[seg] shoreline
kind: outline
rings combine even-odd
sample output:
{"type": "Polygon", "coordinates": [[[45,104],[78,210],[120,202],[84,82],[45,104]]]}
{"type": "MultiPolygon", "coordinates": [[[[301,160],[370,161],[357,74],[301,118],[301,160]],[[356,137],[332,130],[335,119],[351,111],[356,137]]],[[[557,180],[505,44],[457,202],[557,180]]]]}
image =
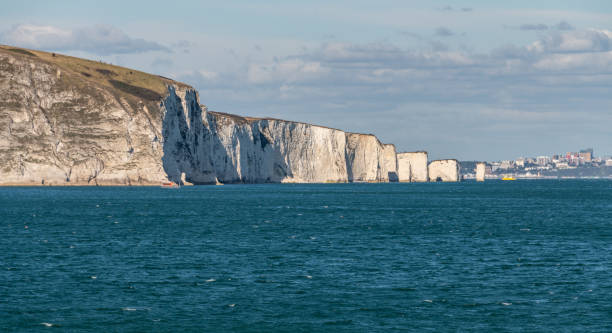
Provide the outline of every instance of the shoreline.
{"type": "MultiPolygon", "coordinates": [[[[420,184],[429,183],[433,184],[440,183],[444,183],[455,184],[464,182],[471,183],[502,182],[503,180],[499,178],[491,178],[487,179],[483,182],[476,181],[475,178],[466,178],[458,182],[273,182],[251,183],[234,183],[212,184],[203,184],[183,185],[179,187],[208,186],[241,185],[289,184],[317,184],[321,185],[340,184],[420,184]]],[[[0,184],[0,188],[21,187],[156,187],[163,188],[162,184],[45,184],[19,183],[6,183],[0,184]]],[[[543,177],[517,178],[513,181],[526,180],[526,181],[533,180],[612,180],[612,177],[554,177],[556,178],[543,177]]]]}

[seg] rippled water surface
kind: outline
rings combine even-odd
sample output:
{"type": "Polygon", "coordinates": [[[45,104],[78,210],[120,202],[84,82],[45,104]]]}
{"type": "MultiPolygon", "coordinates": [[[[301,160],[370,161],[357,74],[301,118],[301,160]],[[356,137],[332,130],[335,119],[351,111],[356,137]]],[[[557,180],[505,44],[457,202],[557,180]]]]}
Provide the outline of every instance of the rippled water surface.
{"type": "Polygon", "coordinates": [[[545,181],[532,181],[437,184],[250,185],[187,187],[179,189],[143,188],[0,188],[0,331],[122,331],[365,332],[402,330],[411,331],[552,331],[557,332],[612,331],[612,181],[545,181]]]}

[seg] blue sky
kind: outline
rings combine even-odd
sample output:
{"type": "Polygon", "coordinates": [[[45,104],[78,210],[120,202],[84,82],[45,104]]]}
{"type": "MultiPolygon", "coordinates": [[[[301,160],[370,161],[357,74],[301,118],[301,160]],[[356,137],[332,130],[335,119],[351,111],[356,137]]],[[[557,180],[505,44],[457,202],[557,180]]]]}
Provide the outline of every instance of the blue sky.
{"type": "Polygon", "coordinates": [[[489,1],[184,1],[125,1],[69,1],[22,1],[5,4],[0,14],[0,43],[64,53],[113,63],[171,77],[192,85],[199,90],[202,103],[217,111],[253,116],[266,116],[314,123],[351,131],[376,134],[383,142],[395,143],[400,151],[429,150],[431,158],[458,158],[464,160],[495,160],[556,153],[594,147],[596,155],[612,154],[610,130],[612,126],[612,1],[515,1],[504,3],[489,1]]]}

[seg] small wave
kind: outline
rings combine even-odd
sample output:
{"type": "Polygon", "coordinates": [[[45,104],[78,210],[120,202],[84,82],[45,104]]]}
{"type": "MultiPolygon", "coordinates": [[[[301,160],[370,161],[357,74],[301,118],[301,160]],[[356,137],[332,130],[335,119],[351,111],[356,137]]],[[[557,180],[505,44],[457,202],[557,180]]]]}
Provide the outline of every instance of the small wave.
{"type": "Polygon", "coordinates": [[[127,311],[148,311],[151,309],[148,307],[125,307],[120,310],[127,311]]]}
{"type": "Polygon", "coordinates": [[[233,308],[233,306],[234,308],[236,304],[229,304],[228,306],[233,308]]]}
{"type": "Polygon", "coordinates": [[[97,276],[90,276],[91,279],[97,279],[97,276]]]}
{"type": "Polygon", "coordinates": [[[50,327],[55,326],[54,324],[46,322],[43,322],[40,324],[46,327],[50,327]]]}
{"type": "Polygon", "coordinates": [[[208,279],[204,282],[211,283],[209,282],[214,282],[217,280],[213,278],[210,279],[208,279]]]}
{"type": "Polygon", "coordinates": [[[425,299],[424,301],[423,299],[423,302],[432,303],[433,301],[429,299],[425,299]]]}
{"type": "Polygon", "coordinates": [[[312,277],[313,276],[309,275],[304,276],[308,279],[312,279],[312,277]]]}
{"type": "Polygon", "coordinates": [[[513,304],[509,302],[502,302],[501,304],[505,306],[509,306],[513,304]]]}

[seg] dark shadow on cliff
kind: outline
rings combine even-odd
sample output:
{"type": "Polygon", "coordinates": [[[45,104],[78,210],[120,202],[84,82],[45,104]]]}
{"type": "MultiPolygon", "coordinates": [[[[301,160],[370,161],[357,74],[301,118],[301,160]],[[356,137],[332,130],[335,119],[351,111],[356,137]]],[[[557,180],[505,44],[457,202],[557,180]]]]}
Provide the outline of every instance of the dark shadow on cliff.
{"type": "MultiPolygon", "coordinates": [[[[219,124],[219,119],[215,116],[207,114],[207,120],[210,126],[208,134],[210,135],[211,147],[210,153],[212,158],[219,155],[222,159],[218,162],[223,164],[223,172],[221,173],[216,172],[216,176],[218,181],[225,184],[229,184],[244,183],[243,179],[240,178],[235,165],[231,164],[232,168],[227,169],[230,164],[232,159],[231,152],[226,149],[217,132],[217,128],[222,125],[219,124]]],[[[213,169],[218,172],[218,167],[215,166],[213,161],[213,169]]]]}
{"type": "Polygon", "coordinates": [[[169,94],[159,107],[165,107],[166,111],[162,120],[163,152],[162,162],[163,168],[169,180],[179,184],[183,184],[182,175],[185,175],[184,180],[193,184],[214,184],[215,180],[210,162],[210,156],[198,156],[201,151],[199,147],[205,139],[201,115],[202,111],[197,102],[195,91],[188,91],[185,98],[188,109],[189,124],[185,115],[185,111],[182,105],[182,101],[176,94],[173,87],[169,87],[169,94]]]}
{"type": "Polygon", "coordinates": [[[398,182],[399,180],[399,178],[397,172],[388,172],[388,176],[389,182],[398,182]]]}
{"type": "Polygon", "coordinates": [[[186,146],[186,136],[187,124],[184,115],[180,99],[175,93],[173,88],[169,87],[169,94],[160,105],[160,109],[165,107],[166,111],[162,120],[162,137],[163,151],[162,162],[163,168],[169,180],[176,183],[181,184],[182,166],[181,156],[188,154],[189,150],[186,146]]]}
{"type": "Polygon", "coordinates": [[[208,112],[199,105],[195,91],[187,91],[185,98],[187,112],[183,109],[182,100],[176,94],[173,88],[169,86],[169,94],[159,106],[166,109],[162,122],[163,150],[162,164],[169,180],[182,185],[181,174],[185,175],[184,180],[194,184],[214,184],[218,181],[222,183],[277,183],[286,178],[293,178],[291,166],[284,157],[282,150],[270,132],[268,121],[263,120],[252,123],[238,121],[231,115],[223,115],[212,112],[208,112]],[[232,137],[221,137],[228,134],[232,137]],[[240,163],[240,172],[237,170],[240,163]]]}

